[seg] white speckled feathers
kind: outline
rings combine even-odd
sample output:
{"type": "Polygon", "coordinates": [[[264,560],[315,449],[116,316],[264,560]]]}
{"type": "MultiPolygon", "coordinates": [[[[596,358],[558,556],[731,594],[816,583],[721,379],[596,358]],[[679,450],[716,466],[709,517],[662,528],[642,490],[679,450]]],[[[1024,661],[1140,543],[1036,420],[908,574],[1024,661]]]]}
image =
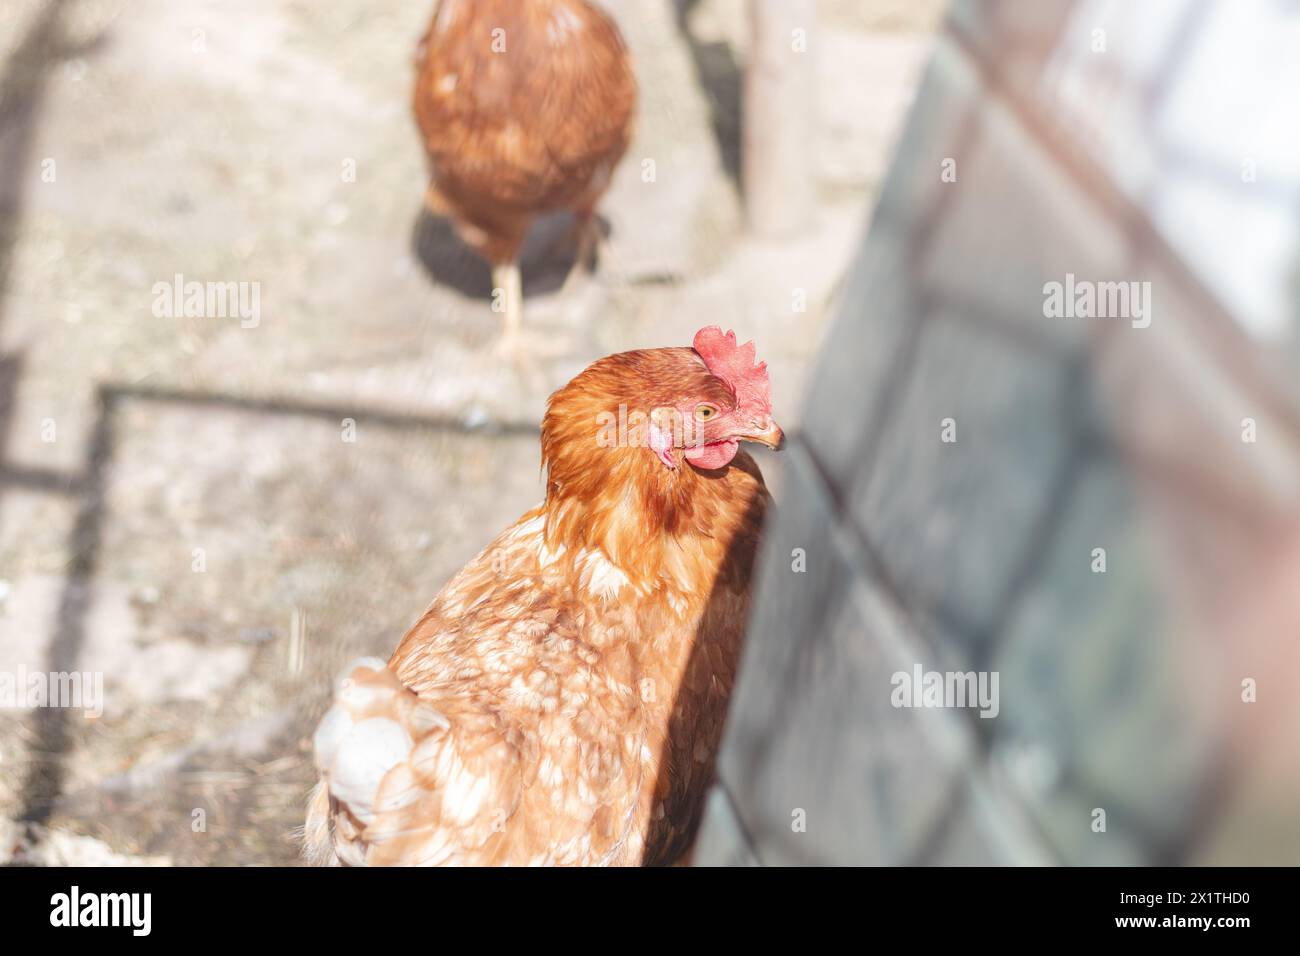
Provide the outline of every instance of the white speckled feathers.
{"type": "Polygon", "coordinates": [[[627,581],[623,573],[597,554],[558,554],[545,548],[541,517],[531,512],[451,580],[393,657],[394,673],[375,659],[359,661],[339,683],[335,702],[316,734],[317,761],[333,805],[333,847],[340,861],[348,864],[461,865],[537,865],[621,862],[641,849],[642,839],[632,837],[632,817],[644,774],[654,772],[657,753],[646,746],[641,696],[627,644],[628,611],[611,602],[627,581]],[[565,608],[574,580],[606,609],[599,622],[565,608]]]}

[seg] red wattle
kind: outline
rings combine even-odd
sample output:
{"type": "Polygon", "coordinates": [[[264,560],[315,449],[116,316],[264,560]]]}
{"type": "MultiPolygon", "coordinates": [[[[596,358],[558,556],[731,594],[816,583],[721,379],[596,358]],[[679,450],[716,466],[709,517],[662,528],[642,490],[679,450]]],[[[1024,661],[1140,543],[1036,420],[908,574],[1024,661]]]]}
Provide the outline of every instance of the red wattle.
{"type": "Polygon", "coordinates": [[[710,470],[722,468],[729,464],[736,454],[738,449],[738,442],[734,440],[726,440],[695,447],[689,447],[684,450],[685,458],[697,467],[710,470]]]}

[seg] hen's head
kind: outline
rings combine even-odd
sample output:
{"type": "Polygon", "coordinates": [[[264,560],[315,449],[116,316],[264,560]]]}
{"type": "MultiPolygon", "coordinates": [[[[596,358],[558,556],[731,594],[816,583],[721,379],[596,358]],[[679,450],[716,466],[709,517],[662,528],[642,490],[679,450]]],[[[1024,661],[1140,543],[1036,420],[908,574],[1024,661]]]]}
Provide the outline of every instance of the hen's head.
{"type": "Polygon", "coordinates": [[[773,420],[769,379],[765,363],[756,363],[754,342],[738,345],[734,332],[725,332],[713,325],[700,330],[695,336],[692,350],[697,358],[688,362],[694,374],[689,376],[683,389],[650,412],[647,443],[666,467],[678,468],[677,448],[687,462],[705,470],[726,467],[737,453],[739,440],[756,441],[777,449],[783,442],[783,433],[773,420]]]}
{"type": "Polygon", "coordinates": [[[691,347],[641,350],[612,355],[596,362],[551,397],[543,427],[543,456],[549,470],[548,495],[576,491],[597,481],[603,484],[639,478],[663,484],[726,468],[736,456],[740,441],[755,441],[775,448],[783,444],[783,431],[773,422],[769,379],[765,363],[756,363],[754,343],[737,344],[736,336],[715,326],[699,330],[691,347]]]}

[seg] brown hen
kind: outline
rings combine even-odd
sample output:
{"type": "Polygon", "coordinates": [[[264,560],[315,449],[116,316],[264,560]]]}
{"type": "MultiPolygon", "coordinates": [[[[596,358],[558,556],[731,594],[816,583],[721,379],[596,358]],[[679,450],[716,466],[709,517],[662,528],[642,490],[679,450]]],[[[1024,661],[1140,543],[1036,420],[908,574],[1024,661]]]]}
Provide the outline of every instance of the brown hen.
{"type": "Polygon", "coordinates": [[[758,466],[737,444],[744,439],[779,447],[783,434],[772,420],[766,368],[730,334],[711,327],[697,334],[693,347],[634,351],[600,359],[551,397],[542,430],[547,495],[449,581],[387,662],[365,659],[346,672],[314,739],[322,782],[313,797],[307,825],[308,851],[315,860],[350,864],[543,865],[660,864],[678,861],[691,845],[713,771],[746,620],[752,567],[768,496],[758,466]]]}
{"type": "Polygon", "coordinates": [[[425,198],[432,211],[450,216],[463,240],[493,265],[494,307],[504,312],[504,346],[518,346],[522,311],[522,291],[518,255],[530,224],[538,214],[565,209],[575,213],[578,238],[577,270],[594,252],[597,233],[592,214],[630,140],[637,89],[628,52],[613,20],[585,0],[441,0],[417,52],[414,111],[429,159],[432,182],[425,198]]]}

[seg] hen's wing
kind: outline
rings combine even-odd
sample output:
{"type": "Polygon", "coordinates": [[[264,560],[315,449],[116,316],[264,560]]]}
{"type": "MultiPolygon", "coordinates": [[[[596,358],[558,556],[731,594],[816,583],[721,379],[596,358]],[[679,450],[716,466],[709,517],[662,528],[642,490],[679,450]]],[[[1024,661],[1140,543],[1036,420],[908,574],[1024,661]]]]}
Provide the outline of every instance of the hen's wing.
{"type": "Polygon", "coordinates": [[[387,667],[376,660],[361,661],[339,683],[337,700],[316,733],[317,760],[326,790],[316,797],[308,825],[309,843],[332,845],[339,861],[350,864],[491,864],[615,862],[636,852],[625,845],[632,809],[641,785],[643,744],[633,667],[610,619],[574,603],[563,582],[546,575],[550,560],[542,540],[543,520],[537,512],[526,515],[453,578],[399,646],[387,667]]]}
{"type": "Polygon", "coordinates": [[[520,755],[489,711],[468,700],[425,701],[401,685],[393,673],[377,658],[358,661],[338,683],[335,703],[316,731],[315,749],[326,790],[326,808],[316,805],[308,831],[321,828],[320,810],[328,810],[333,849],[341,862],[352,865],[432,865],[453,862],[467,854],[480,854],[515,809],[520,793],[520,755]]]}

